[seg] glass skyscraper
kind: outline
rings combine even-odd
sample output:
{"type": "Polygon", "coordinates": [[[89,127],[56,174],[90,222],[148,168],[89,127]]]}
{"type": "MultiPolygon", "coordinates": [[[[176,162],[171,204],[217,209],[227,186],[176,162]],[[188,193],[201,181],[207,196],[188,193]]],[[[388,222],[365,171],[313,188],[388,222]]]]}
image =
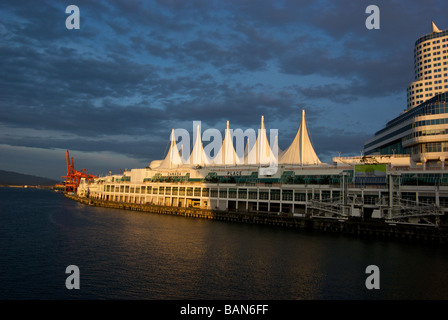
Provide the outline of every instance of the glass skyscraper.
{"type": "Polygon", "coordinates": [[[415,80],[408,85],[407,92],[407,109],[400,115],[387,123],[384,128],[375,133],[373,138],[365,142],[364,149],[365,155],[389,155],[408,154],[414,162],[425,164],[429,162],[441,162],[442,166],[448,158],[448,30],[441,31],[432,23],[432,33],[421,37],[415,42],[414,57],[415,80]]]}

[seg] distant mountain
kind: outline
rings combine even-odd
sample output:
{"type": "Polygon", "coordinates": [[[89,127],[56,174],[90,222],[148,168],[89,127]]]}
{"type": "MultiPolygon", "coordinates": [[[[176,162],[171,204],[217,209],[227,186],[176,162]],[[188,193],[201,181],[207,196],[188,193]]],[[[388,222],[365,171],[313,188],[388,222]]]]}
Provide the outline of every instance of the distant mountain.
{"type": "Polygon", "coordinates": [[[47,178],[30,175],[13,172],[8,171],[0,170],[0,185],[28,185],[33,186],[37,185],[44,186],[51,186],[60,182],[55,180],[47,178]]]}

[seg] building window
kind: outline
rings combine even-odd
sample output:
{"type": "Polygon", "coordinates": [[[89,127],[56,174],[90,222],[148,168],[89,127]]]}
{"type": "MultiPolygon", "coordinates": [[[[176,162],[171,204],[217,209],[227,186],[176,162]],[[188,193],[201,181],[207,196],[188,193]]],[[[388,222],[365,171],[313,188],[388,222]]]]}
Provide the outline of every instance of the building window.
{"type": "Polygon", "coordinates": [[[268,200],[269,198],[269,191],[260,190],[259,193],[259,199],[262,200],[268,200]]]}
{"type": "Polygon", "coordinates": [[[220,188],[219,193],[220,198],[227,198],[227,189],[221,189],[220,188]]]}
{"type": "Polygon", "coordinates": [[[238,189],[238,198],[241,199],[247,199],[247,189],[238,189]]]}
{"type": "Polygon", "coordinates": [[[280,190],[276,189],[271,189],[271,200],[280,200],[280,190]]]}

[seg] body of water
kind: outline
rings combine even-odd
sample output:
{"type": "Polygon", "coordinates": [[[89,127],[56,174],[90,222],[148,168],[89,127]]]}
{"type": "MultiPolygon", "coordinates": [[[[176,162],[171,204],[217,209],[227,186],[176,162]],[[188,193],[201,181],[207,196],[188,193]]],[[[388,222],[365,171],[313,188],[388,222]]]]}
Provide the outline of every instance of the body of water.
{"type": "Polygon", "coordinates": [[[8,188],[0,188],[0,299],[91,299],[172,300],[195,299],[220,300],[263,300],[406,299],[448,299],[448,251],[446,246],[404,243],[390,241],[363,239],[346,236],[264,226],[223,222],[85,206],[65,198],[62,194],[47,190],[8,188]],[[69,290],[66,286],[66,268],[71,265],[78,266],[80,288],[69,290]],[[366,280],[369,276],[365,269],[371,265],[378,266],[378,289],[367,289],[366,280]]]}

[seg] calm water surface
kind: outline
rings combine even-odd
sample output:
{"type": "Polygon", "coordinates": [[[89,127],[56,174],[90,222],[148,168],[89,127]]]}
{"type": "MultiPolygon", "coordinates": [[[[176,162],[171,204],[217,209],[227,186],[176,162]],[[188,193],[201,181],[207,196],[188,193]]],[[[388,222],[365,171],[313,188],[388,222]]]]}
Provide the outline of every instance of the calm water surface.
{"type": "Polygon", "coordinates": [[[186,299],[312,300],[351,299],[448,299],[448,247],[380,241],[262,226],[240,224],[84,206],[48,190],[0,188],[0,299],[158,299],[163,300],[186,299]],[[364,271],[368,265],[377,265],[380,270],[380,290],[368,290],[364,284],[368,275],[364,271]],[[80,290],[68,290],[65,285],[66,269],[71,264],[80,268],[80,290]]]}

